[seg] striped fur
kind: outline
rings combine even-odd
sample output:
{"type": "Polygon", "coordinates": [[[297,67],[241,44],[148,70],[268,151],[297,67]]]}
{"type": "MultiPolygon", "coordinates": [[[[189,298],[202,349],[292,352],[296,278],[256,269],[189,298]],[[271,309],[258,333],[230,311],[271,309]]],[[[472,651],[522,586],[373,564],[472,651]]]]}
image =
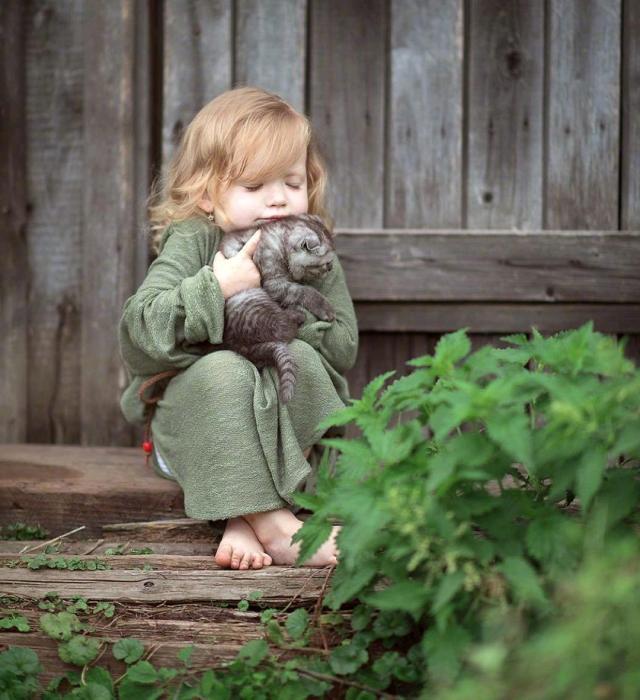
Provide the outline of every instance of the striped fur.
{"type": "MultiPolygon", "coordinates": [[[[225,310],[224,347],[239,353],[259,367],[274,366],[278,374],[280,399],[285,403],[293,397],[297,368],[289,347],[305,317],[302,308],[306,308],[321,319],[331,321],[335,316],[332,306],[321,293],[305,283],[323,278],[331,269],[335,251],[331,235],[319,218],[311,215],[301,215],[260,223],[262,233],[253,259],[261,274],[262,287],[242,291],[226,300],[225,310]]],[[[257,229],[253,228],[225,233],[220,249],[226,258],[236,254],[257,229]]]]}

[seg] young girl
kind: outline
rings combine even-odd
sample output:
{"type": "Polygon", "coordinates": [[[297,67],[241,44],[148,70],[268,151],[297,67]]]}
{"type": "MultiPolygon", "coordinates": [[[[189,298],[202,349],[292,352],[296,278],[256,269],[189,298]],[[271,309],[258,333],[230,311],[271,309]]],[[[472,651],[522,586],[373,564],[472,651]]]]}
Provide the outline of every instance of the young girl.
{"type": "MultiPolygon", "coordinates": [[[[299,548],[290,538],[303,524],[288,507],[292,495],[310,474],[309,451],[323,434],[316,427],[323,418],[345,405],[349,393],[343,374],[355,364],[358,337],[355,313],[338,259],[329,275],[314,285],[331,302],[337,315],[333,322],[321,321],[305,310],[306,318],[291,346],[299,370],[294,396],[286,406],[277,400],[277,376],[272,368],[259,369],[235,352],[214,349],[223,341],[225,299],[241,290],[260,285],[260,275],[252,259],[260,235],[258,230],[237,256],[227,259],[218,250],[224,232],[254,225],[260,220],[307,212],[324,216],[323,199],[326,177],[307,119],[278,97],[260,89],[246,87],[228,91],[204,106],[189,125],[150,210],[154,249],[159,253],[138,291],[125,302],[119,332],[121,355],[132,380],[120,402],[127,421],[145,423],[143,396],[151,378],[165,371],[170,379],[155,409],[151,423],[154,466],[159,473],[177,480],[184,492],[186,515],[197,519],[228,520],[214,560],[222,567],[242,569],[294,564],[299,548]]],[[[331,536],[306,565],[319,566],[336,563],[336,527],[331,536]]]]}

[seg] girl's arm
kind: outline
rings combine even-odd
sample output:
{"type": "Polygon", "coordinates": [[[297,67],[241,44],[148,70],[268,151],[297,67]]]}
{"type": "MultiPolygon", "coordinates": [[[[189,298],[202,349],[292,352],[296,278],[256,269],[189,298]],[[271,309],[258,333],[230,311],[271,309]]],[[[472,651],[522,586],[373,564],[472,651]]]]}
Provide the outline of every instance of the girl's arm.
{"type": "MultiPolygon", "coordinates": [[[[207,233],[201,230],[182,230],[178,227],[167,239],[161,254],[152,264],[145,279],[137,292],[125,302],[119,328],[119,338],[122,357],[129,370],[136,375],[148,375],[172,368],[186,368],[202,355],[195,346],[201,343],[220,344],[222,340],[224,325],[224,298],[217,279],[208,263],[207,256],[211,246],[207,233]]],[[[219,244],[219,236],[214,245],[214,251],[219,244]]]]}
{"type": "Polygon", "coordinates": [[[307,311],[305,313],[307,319],[298,332],[297,337],[313,346],[339,373],[343,374],[355,364],[358,346],[358,332],[355,311],[346,283],[342,266],[336,256],[332,271],[321,281],[312,285],[325,296],[332,305],[336,314],[335,320],[331,322],[318,320],[314,315],[307,311]]]}

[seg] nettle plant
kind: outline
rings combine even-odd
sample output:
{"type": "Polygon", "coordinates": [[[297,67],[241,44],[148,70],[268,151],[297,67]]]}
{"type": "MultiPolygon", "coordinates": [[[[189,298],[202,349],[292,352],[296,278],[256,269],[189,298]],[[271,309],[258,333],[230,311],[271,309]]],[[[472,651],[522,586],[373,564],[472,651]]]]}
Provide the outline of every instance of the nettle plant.
{"type": "Polygon", "coordinates": [[[555,617],[558,586],[611,543],[631,535],[638,522],[640,437],[640,372],[623,355],[623,345],[587,326],[544,339],[538,332],[504,338],[509,348],[483,347],[474,353],[464,330],[442,337],[433,354],[410,361],[413,371],[384,388],[393,371],[378,377],[367,386],[361,398],[327,420],[323,427],[354,423],[361,433],[357,439],[326,439],[322,443],[338,451],[333,471],[323,459],[316,494],[296,494],[296,502],[314,512],[296,537],[302,542],[300,561],[309,556],[329,534],[333,519],[344,523],[338,541],[341,555],[326,602],[335,610],[348,601],[360,602],[353,614],[354,636],[340,650],[351,659],[354,676],[375,688],[394,686],[397,690],[447,686],[473,665],[473,651],[501,630],[510,639],[534,633],[555,617]],[[380,686],[379,665],[388,663],[386,685],[380,686]]]}

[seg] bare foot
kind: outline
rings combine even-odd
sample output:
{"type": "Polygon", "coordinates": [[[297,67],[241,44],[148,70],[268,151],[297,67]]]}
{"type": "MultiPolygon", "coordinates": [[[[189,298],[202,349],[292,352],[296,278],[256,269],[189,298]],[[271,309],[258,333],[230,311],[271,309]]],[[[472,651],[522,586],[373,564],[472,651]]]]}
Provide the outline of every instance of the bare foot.
{"type": "Polygon", "coordinates": [[[228,519],[223,536],[215,555],[214,560],[220,567],[227,568],[245,570],[249,568],[260,569],[264,566],[269,566],[272,562],[272,557],[264,551],[264,549],[250,525],[241,517],[228,519]]]}
{"type": "MultiPolygon", "coordinates": [[[[272,558],[274,563],[278,565],[293,565],[297,559],[300,548],[300,542],[292,544],[291,539],[294,533],[302,527],[303,523],[289,509],[284,508],[278,510],[245,515],[244,517],[251,526],[265,550],[272,558]]],[[[327,540],[311,558],[304,562],[303,566],[318,567],[337,564],[338,551],[335,540],[341,527],[335,526],[327,540]]]]}

